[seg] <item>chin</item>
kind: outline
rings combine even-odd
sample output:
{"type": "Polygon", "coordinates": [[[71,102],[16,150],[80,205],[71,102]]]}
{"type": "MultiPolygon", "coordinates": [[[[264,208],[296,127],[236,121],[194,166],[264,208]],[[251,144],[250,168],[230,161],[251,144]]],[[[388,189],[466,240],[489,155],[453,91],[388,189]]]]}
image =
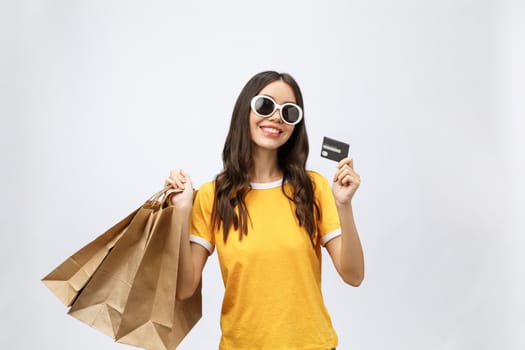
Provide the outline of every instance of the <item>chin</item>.
{"type": "Polygon", "coordinates": [[[275,151],[281,147],[286,142],[267,140],[255,140],[254,142],[253,140],[253,145],[258,148],[271,151],[275,151]]]}

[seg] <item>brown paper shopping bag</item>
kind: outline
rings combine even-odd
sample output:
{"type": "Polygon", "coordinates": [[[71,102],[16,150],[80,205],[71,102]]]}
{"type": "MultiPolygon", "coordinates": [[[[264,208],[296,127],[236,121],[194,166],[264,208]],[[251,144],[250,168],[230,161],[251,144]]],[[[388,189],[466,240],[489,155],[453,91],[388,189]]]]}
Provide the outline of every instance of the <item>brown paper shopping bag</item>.
{"type": "Polygon", "coordinates": [[[41,280],[66,306],[70,306],[76,298],[78,294],[86,284],[112,248],[124,232],[136,213],[135,211],[115,225],[84,247],[71,256],[41,280]]]}
{"type": "Polygon", "coordinates": [[[114,338],[120,325],[121,318],[136,272],[144,254],[147,243],[156,218],[159,214],[159,199],[163,194],[162,190],[148,200],[136,212],[121,238],[115,244],[111,252],[100,265],[70,308],[69,314],[89,325],[114,338]]]}
{"type": "Polygon", "coordinates": [[[175,349],[176,347],[201,317],[202,304],[200,286],[190,299],[182,301],[176,299],[176,286],[179,258],[180,241],[184,217],[172,207],[166,207],[161,213],[151,233],[147,248],[139,267],[131,288],[116,338],[118,342],[153,350],[160,350],[175,349]]]}
{"type": "MultiPolygon", "coordinates": [[[[120,342],[152,350],[163,349],[174,349],[202,316],[201,285],[192,297],[184,301],[176,300],[176,286],[183,219],[175,209],[167,204],[173,190],[165,188],[153,196],[138,209],[87,246],[82,249],[43,279],[46,284],[50,281],[56,282],[58,274],[62,283],[69,283],[72,275],[81,274],[86,281],[82,284],[75,284],[75,298],[62,299],[67,306],[73,300],[69,314],[120,342]],[[80,269],[87,272],[79,274],[80,269]],[[76,266],[84,266],[83,270],[76,266]]],[[[63,294],[55,293],[60,298],[63,294]]]]}

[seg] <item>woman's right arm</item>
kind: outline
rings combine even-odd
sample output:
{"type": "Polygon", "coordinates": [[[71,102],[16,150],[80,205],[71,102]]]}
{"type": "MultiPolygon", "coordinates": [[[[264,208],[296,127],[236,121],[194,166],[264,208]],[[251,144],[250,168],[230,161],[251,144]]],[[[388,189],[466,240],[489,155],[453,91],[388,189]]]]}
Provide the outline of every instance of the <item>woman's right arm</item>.
{"type": "Polygon", "coordinates": [[[172,195],[172,201],[177,217],[182,223],[182,229],[179,256],[179,261],[177,283],[177,298],[182,301],[192,296],[200,282],[203,269],[207,260],[209,253],[207,249],[198,244],[190,242],[189,237],[189,231],[193,198],[193,187],[189,177],[183,170],[172,170],[165,184],[174,188],[183,191],[172,195]]]}

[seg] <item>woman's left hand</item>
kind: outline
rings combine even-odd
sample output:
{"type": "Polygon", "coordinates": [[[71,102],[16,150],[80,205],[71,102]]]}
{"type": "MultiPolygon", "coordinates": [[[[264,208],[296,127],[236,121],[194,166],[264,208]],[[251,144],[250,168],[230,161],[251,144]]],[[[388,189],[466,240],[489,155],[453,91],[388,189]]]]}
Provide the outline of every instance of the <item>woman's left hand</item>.
{"type": "Polygon", "coordinates": [[[343,158],[338,164],[337,170],[334,176],[333,181],[332,191],[337,204],[350,204],[353,196],[360,185],[360,176],[354,171],[353,166],[353,158],[343,158]]]}

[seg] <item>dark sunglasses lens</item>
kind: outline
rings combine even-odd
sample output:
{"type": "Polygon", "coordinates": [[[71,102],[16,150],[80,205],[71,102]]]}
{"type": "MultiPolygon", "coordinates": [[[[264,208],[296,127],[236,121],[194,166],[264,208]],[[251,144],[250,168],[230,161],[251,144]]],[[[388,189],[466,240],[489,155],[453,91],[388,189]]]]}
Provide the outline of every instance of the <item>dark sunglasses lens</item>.
{"type": "Polygon", "coordinates": [[[257,113],[264,116],[268,116],[272,114],[274,110],[275,107],[273,102],[269,99],[264,97],[261,97],[256,100],[255,105],[255,109],[257,113]]]}
{"type": "Polygon", "coordinates": [[[282,116],[285,121],[289,123],[295,123],[299,121],[300,115],[300,111],[297,107],[289,105],[287,105],[283,107],[282,112],[282,116]]]}

